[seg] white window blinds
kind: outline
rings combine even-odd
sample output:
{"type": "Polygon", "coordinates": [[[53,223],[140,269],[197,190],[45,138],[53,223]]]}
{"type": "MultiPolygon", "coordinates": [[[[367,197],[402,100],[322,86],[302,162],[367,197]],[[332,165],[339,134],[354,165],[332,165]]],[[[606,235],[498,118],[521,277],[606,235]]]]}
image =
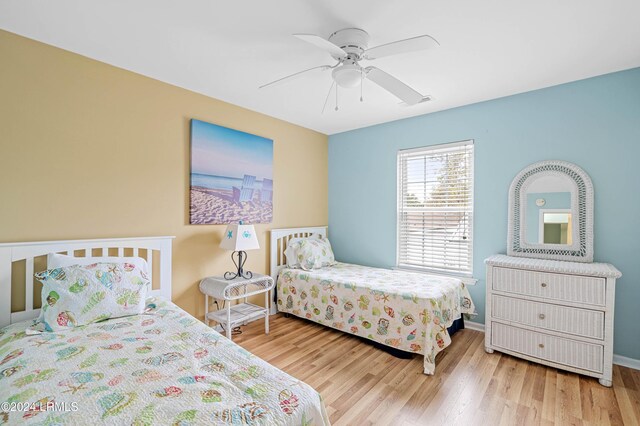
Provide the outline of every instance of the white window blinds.
{"type": "Polygon", "coordinates": [[[408,150],[398,151],[398,207],[397,266],[403,268],[415,268],[444,273],[471,276],[472,272],[473,170],[473,141],[460,142],[408,150]]]}

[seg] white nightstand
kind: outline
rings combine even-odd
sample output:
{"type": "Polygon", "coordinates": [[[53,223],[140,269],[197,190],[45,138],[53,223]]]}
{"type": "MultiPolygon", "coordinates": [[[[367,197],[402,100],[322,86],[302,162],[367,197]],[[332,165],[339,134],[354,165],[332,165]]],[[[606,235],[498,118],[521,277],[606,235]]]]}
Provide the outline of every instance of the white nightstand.
{"type": "Polygon", "coordinates": [[[232,339],[231,333],[232,327],[264,316],[265,320],[265,334],[269,333],[268,319],[269,315],[269,294],[274,285],[273,278],[267,275],[255,274],[249,279],[239,277],[232,280],[227,280],[222,276],[208,277],[200,282],[199,288],[205,295],[205,322],[209,326],[209,320],[213,320],[223,325],[226,331],[227,338],[232,339]],[[209,296],[226,302],[226,309],[209,312],[209,296]],[[265,295],[265,307],[258,306],[247,301],[248,297],[262,293],[265,295]],[[242,303],[232,305],[232,301],[244,299],[242,303]]]}

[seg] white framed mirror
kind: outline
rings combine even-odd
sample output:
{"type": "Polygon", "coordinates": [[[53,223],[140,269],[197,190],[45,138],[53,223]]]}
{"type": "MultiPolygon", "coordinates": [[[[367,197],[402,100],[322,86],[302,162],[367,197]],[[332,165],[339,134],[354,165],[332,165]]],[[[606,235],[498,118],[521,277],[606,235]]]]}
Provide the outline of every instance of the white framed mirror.
{"type": "Polygon", "coordinates": [[[590,178],[584,170],[572,163],[561,161],[543,161],[531,165],[522,170],[513,180],[509,190],[509,209],[508,254],[514,256],[584,262],[593,262],[593,186],[590,178]]]}

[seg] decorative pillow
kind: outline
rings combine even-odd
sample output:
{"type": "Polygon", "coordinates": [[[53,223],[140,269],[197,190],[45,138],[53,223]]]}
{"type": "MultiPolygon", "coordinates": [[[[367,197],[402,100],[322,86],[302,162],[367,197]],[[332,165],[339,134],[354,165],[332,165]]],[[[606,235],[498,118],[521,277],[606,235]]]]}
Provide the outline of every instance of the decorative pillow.
{"type": "MultiPolygon", "coordinates": [[[[300,265],[297,259],[297,251],[299,247],[299,243],[308,238],[292,238],[287,242],[287,247],[284,252],[287,267],[292,268],[300,269],[300,265]]],[[[316,237],[312,236],[311,239],[316,237]]]]}
{"type": "Polygon", "coordinates": [[[113,257],[109,256],[97,257],[78,257],[53,253],[49,253],[47,256],[47,265],[48,269],[52,269],[66,267],[76,265],[89,265],[99,263],[126,263],[133,264],[146,274],[148,274],[148,265],[145,259],[138,257],[113,257]]]}
{"type": "Polygon", "coordinates": [[[89,265],[80,265],[51,269],[35,274],[36,278],[43,283],[42,294],[43,305],[41,319],[47,331],[53,331],[85,325],[108,319],[144,313],[146,293],[150,283],[145,272],[135,265],[128,263],[97,263],[89,265]]]}
{"type": "MultiPolygon", "coordinates": [[[[139,268],[148,277],[148,265],[146,260],[140,257],[116,257],[112,256],[92,257],[78,257],[53,253],[49,253],[47,256],[47,265],[48,269],[53,269],[77,265],[89,265],[99,263],[129,263],[134,265],[139,268]]],[[[38,319],[38,323],[43,321],[44,310],[41,310],[38,319]]]]}
{"type": "Polygon", "coordinates": [[[285,252],[288,266],[292,268],[299,268],[305,270],[311,270],[333,265],[337,264],[329,241],[329,239],[307,238],[293,241],[293,243],[290,241],[285,252]]]}
{"type": "Polygon", "coordinates": [[[323,239],[324,237],[318,234],[313,234],[307,237],[297,237],[291,238],[288,242],[287,247],[284,252],[286,261],[288,267],[300,269],[300,266],[297,257],[296,252],[299,245],[298,242],[308,239],[323,239]]]}

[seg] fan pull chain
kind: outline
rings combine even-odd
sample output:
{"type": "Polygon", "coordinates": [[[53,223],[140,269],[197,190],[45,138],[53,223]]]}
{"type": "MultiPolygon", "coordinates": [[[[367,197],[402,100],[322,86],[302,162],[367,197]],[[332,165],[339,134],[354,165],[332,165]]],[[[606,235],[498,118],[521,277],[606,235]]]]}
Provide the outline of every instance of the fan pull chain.
{"type": "Polygon", "coordinates": [[[364,76],[361,69],[361,74],[360,97],[360,102],[363,102],[363,86],[364,76]]]}
{"type": "Polygon", "coordinates": [[[330,88],[325,99],[324,106],[323,104],[322,114],[324,114],[328,101],[329,98],[331,94],[331,90],[332,91],[335,84],[335,81],[333,81],[331,86],[330,87],[330,88]]]}
{"type": "Polygon", "coordinates": [[[338,111],[339,107],[338,106],[338,86],[336,83],[336,102],[335,111],[338,111]]]}

